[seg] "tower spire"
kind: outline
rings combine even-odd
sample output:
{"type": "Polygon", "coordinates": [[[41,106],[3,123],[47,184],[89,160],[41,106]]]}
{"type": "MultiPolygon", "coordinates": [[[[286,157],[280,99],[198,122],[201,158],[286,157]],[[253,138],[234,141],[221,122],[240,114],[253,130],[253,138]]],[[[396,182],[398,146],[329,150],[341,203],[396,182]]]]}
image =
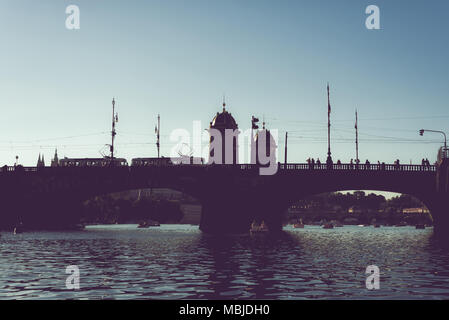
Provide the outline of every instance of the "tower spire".
{"type": "Polygon", "coordinates": [[[225,110],[226,105],[225,100],[225,93],[223,96],[223,104],[222,102],[223,109],[223,113],[225,110]]]}

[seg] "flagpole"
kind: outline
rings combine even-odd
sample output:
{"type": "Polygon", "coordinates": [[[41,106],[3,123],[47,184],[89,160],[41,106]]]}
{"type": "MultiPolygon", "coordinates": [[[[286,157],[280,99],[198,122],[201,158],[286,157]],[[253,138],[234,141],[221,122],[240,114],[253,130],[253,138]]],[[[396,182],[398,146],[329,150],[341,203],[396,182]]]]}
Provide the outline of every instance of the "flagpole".
{"type": "Polygon", "coordinates": [[[158,123],[156,131],[157,136],[157,140],[156,144],[157,146],[158,158],[160,158],[160,116],[158,113],[158,123]]]}
{"type": "Polygon", "coordinates": [[[115,126],[116,121],[117,123],[117,116],[115,113],[115,100],[113,97],[112,104],[112,125],[111,136],[110,155],[111,153],[110,165],[113,165],[114,155],[114,141],[116,133],[115,126]]]}
{"type": "Polygon", "coordinates": [[[284,159],[284,163],[287,164],[287,143],[288,137],[288,133],[286,130],[285,137],[285,152],[284,159]]]}
{"type": "Polygon", "coordinates": [[[358,145],[358,119],[357,108],[355,113],[356,117],[355,127],[356,131],[356,164],[360,163],[359,162],[358,145]]]}
{"type": "Polygon", "coordinates": [[[328,103],[328,152],[327,163],[330,164],[332,163],[331,151],[330,144],[330,126],[331,128],[330,120],[330,116],[331,110],[329,92],[329,82],[327,85],[328,103]]]}

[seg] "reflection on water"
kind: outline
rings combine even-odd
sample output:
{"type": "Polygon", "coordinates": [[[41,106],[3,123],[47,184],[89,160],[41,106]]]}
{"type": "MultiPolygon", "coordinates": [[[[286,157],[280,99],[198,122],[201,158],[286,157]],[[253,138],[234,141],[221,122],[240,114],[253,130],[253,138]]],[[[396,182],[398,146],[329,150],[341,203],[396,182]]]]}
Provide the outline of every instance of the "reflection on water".
{"type": "Polygon", "coordinates": [[[166,225],[159,228],[137,229],[135,224],[114,226],[95,226],[79,232],[43,232],[18,234],[2,233],[0,239],[0,299],[140,299],[145,298],[168,299],[289,299],[320,298],[344,299],[377,298],[410,299],[449,298],[449,249],[434,237],[432,229],[419,230],[409,227],[347,227],[325,230],[318,227],[307,227],[303,229],[285,228],[283,234],[277,237],[252,237],[248,235],[219,237],[204,235],[195,226],[175,225],[166,225]],[[365,268],[372,264],[380,267],[380,290],[369,291],[365,287],[365,268]],[[80,290],[68,290],[65,286],[66,277],[65,268],[69,265],[77,265],[80,270],[80,290]]]}

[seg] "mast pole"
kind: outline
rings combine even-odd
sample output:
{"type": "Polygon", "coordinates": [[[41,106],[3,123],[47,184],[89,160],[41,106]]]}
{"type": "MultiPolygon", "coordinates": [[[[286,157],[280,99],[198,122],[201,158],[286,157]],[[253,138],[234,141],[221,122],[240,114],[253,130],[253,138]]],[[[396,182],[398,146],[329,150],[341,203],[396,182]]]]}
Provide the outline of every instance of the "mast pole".
{"type": "Polygon", "coordinates": [[[329,82],[327,85],[328,104],[328,152],[327,163],[331,163],[332,161],[331,155],[330,138],[330,129],[331,125],[330,121],[331,107],[330,103],[329,86],[329,82]]]}
{"type": "Polygon", "coordinates": [[[114,141],[116,133],[115,128],[115,100],[113,97],[112,104],[112,123],[111,140],[111,164],[113,163],[114,155],[114,141]]]}
{"type": "Polygon", "coordinates": [[[356,110],[356,121],[355,125],[356,135],[356,164],[360,163],[359,162],[358,144],[358,119],[357,108],[356,110]]]}
{"type": "Polygon", "coordinates": [[[158,113],[158,120],[157,137],[157,144],[156,142],[157,146],[158,158],[160,158],[160,116],[158,113]]]}
{"type": "Polygon", "coordinates": [[[287,143],[288,137],[288,133],[286,130],[285,137],[285,152],[284,159],[284,163],[287,164],[287,143]]]}

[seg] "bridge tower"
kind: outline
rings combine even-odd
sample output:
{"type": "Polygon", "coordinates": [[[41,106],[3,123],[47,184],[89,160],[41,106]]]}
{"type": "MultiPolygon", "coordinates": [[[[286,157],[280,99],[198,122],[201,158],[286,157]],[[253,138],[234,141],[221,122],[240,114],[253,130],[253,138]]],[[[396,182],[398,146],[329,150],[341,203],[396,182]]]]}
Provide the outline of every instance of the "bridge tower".
{"type": "Polygon", "coordinates": [[[221,146],[214,143],[214,137],[212,134],[210,140],[209,164],[213,158],[214,163],[219,164],[238,164],[238,126],[234,118],[231,113],[226,110],[226,104],[223,97],[223,108],[221,113],[217,112],[216,116],[213,119],[210,123],[210,129],[216,129],[221,135],[221,146]],[[215,152],[218,147],[221,151],[221,156],[216,154],[215,152]],[[231,131],[235,133],[227,136],[225,133],[231,131]],[[227,148],[227,145],[231,146],[231,148],[227,148]]]}

